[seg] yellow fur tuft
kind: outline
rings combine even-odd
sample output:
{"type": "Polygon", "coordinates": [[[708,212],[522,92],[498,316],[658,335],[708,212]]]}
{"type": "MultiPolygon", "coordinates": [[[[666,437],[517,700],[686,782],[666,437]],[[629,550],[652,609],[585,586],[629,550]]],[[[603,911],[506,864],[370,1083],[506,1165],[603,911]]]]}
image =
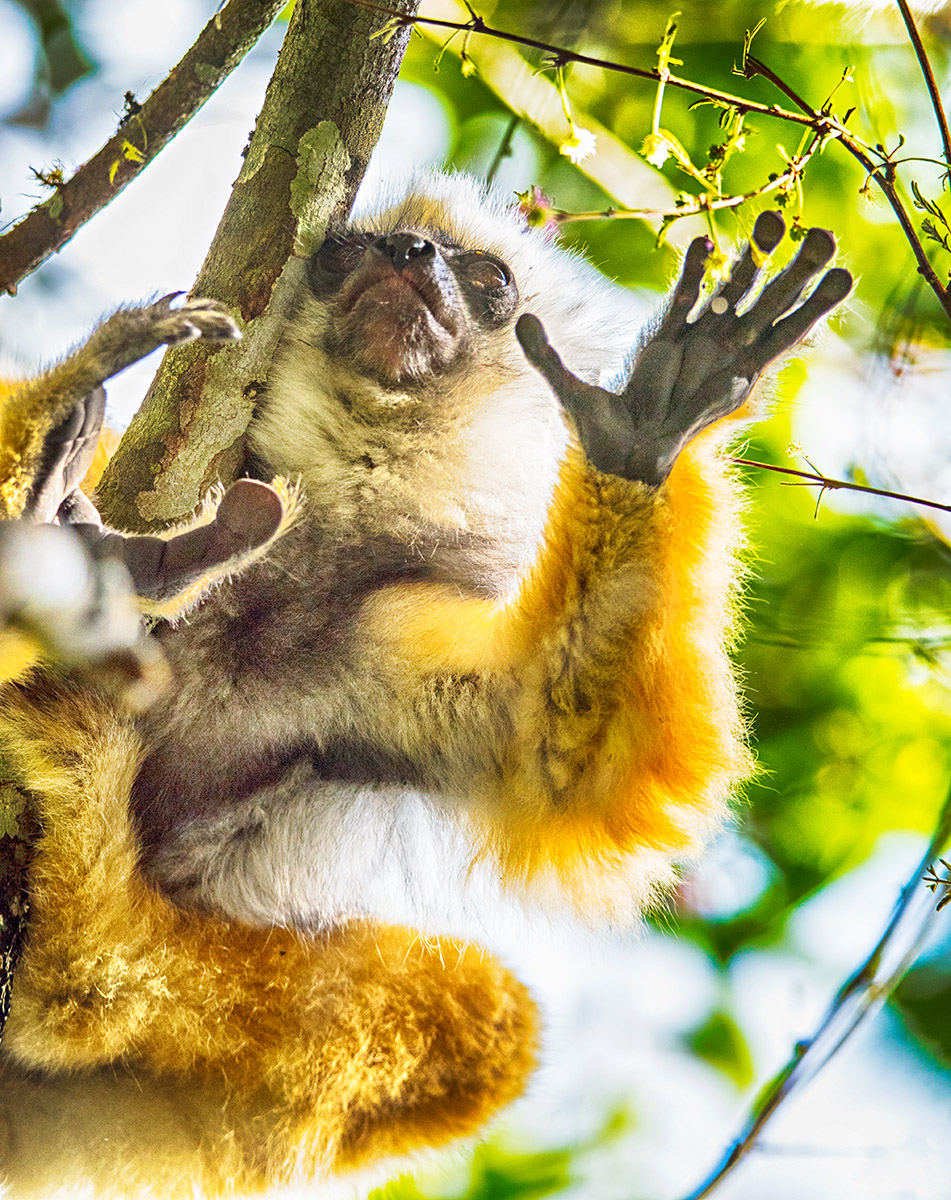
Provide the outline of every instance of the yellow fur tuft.
{"type": "Polygon", "coordinates": [[[30,933],[16,977],[0,1072],[0,1143],[5,1126],[10,1197],[35,1199],[52,1192],[67,1161],[73,1188],[93,1187],[97,1196],[152,1194],[157,1186],[168,1200],[189,1196],[196,1177],[209,1195],[248,1195],[278,1183],[361,1167],[371,1161],[474,1133],[497,1108],[519,1094],[533,1065],[536,1028],[533,1005],[523,987],[480,948],[446,939],[423,940],[411,930],[359,922],[317,938],[278,929],[256,929],[177,909],[142,882],[129,817],[129,789],[141,756],[136,734],[123,718],[80,690],[47,682],[10,690],[0,716],[0,744],[22,783],[37,796],[44,824],[33,870],[30,933]],[[38,1087],[36,1068],[54,1072],[38,1087]]]}

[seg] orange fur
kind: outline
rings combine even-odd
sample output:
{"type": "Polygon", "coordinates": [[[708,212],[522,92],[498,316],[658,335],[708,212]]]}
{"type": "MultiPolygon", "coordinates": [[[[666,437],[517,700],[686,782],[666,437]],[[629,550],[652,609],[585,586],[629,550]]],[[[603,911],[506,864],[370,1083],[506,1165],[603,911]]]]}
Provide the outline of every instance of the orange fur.
{"type": "Polygon", "coordinates": [[[490,708],[510,706],[513,735],[497,774],[484,783],[478,831],[508,881],[524,881],[554,873],[582,907],[593,910],[606,904],[630,916],[671,879],[671,859],[694,852],[725,817],[725,798],[751,771],[736,688],[727,654],[734,618],[739,496],[718,451],[732,422],[726,422],[684,452],[668,482],[659,491],[597,473],[574,448],[563,465],[541,554],[515,599],[506,605],[455,597],[445,586],[402,586],[376,596],[369,626],[382,654],[421,680],[440,673],[489,675],[490,708]]]}
{"type": "Polygon", "coordinates": [[[41,681],[8,693],[0,717],[3,752],[24,785],[41,798],[45,830],[33,866],[30,935],[18,973],[0,1068],[0,1143],[17,1198],[45,1194],[69,1161],[72,1186],[96,1184],[96,1196],[151,1194],[159,1179],[168,1198],[191,1195],[195,1170],[211,1194],[252,1194],[269,1186],[346,1169],[474,1132],[497,1107],[517,1095],[532,1064],[535,1033],[533,1006],[521,985],[477,947],[447,939],[426,940],[408,929],[356,923],[320,937],[244,926],[180,910],[143,883],[128,817],[127,793],[140,759],[136,736],[106,705],[69,686],[41,681]],[[182,1120],[169,1137],[169,1097],[186,1097],[182,1120]],[[192,1147],[187,1174],[176,1169],[184,1145],[192,1147]],[[36,1068],[55,1073],[38,1091],[36,1068]],[[129,1113],[144,1123],[133,1137],[129,1113]]]}

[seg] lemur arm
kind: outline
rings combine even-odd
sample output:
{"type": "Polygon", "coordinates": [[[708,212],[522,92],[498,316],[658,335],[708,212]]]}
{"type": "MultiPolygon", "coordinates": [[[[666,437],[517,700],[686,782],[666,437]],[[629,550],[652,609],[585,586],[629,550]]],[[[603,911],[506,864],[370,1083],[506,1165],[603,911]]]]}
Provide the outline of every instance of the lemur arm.
{"type": "Polygon", "coordinates": [[[217,302],[199,299],[172,308],[173,295],[150,305],[120,310],[100,324],[83,346],[41,376],[14,387],[0,405],[0,500],[11,521],[0,526],[0,679],[16,676],[39,656],[49,655],[73,665],[123,660],[132,669],[145,648],[139,637],[136,597],[159,603],[188,592],[201,579],[267,544],[279,530],[285,515],[280,496],[265,484],[243,479],[227,492],[211,521],[171,538],[125,536],[104,531],[95,507],[79,490],[100,438],[106,398],[102,383],[162,344],[177,344],[197,338],[230,339],[240,336],[234,322],[217,302]],[[49,529],[50,523],[73,526],[70,531],[49,529]]]}
{"type": "MultiPolygon", "coordinates": [[[[725,798],[750,773],[743,722],[727,655],[733,622],[740,498],[719,450],[758,375],[848,293],[852,278],[843,269],[829,271],[804,303],[798,300],[835,251],[831,234],[811,229],[798,256],[740,316],[736,307],[749,296],[758,271],[749,248],[727,281],[691,323],[686,319],[698,298],[708,243],[693,242],[669,312],[642,352],[619,396],[582,383],[563,367],[536,318],[523,315],[517,330],[524,349],[575,419],[582,445],[569,451],[552,505],[544,544],[516,599],[502,608],[485,600],[463,600],[437,588],[392,589],[376,601],[374,637],[397,644],[390,659],[404,664],[396,694],[418,696],[414,724],[391,722],[405,733],[404,753],[419,759],[418,741],[429,740],[433,775],[446,774],[445,791],[481,796],[475,828],[509,879],[554,871],[583,898],[611,888],[610,877],[621,861],[635,861],[635,875],[625,874],[621,891],[639,906],[671,875],[671,858],[692,851],[723,818],[725,798]],[[482,761],[473,761],[472,746],[483,747],[482,761]]],[[[761,253],[773,249],[783,232],[779,218],[767,213],[757,221],[755,237],[761,253]]]]}

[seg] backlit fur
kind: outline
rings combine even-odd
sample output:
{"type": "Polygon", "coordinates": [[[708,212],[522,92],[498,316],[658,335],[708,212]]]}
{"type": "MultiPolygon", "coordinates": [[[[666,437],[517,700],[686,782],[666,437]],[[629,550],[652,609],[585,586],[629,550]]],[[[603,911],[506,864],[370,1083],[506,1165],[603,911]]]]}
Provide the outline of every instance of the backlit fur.
{"type": "MultiPolygon", "coordinates": [[[[473,1132],[522,1089],[534,1062],[536,1029],[532,1000],[504,968],[477,947],[387,924],[390,886],[412,881],[413,868],[488,872],[506,887],[630,919],[658,897],[724,817],[726,797],[750,769],[728,654],[735,594],[739,493],[718,453],[729,431],[719,425],[689,446],[660,490],[601,474],[588,464],[549,388],[524,359],[510,324],[481,331],[465,365],[406,390],[380,388],[322,349],[328,307],[303,292],[250,438],[259,471],[302,478],[305,512],[264,558],[219,587],[183,622],[159,632],[176,680],[169,698],[136,723],[68,682],[41,675],[10,688],[0,715],[0,744],[13,777],[35,797],[44,827],[33,876],[33,914],[0,1066],[0,1155],[13,1197],[242,1195],[325,1176],[473,1132]]],[[[635,336],[612,288],[469,180],[438,176],[354,223],[383,232],[409,228],[497,254],[513,268],[521,294],[517,313],[536,312],[568,366],[590,382],[619,369],[635,336]]]]}

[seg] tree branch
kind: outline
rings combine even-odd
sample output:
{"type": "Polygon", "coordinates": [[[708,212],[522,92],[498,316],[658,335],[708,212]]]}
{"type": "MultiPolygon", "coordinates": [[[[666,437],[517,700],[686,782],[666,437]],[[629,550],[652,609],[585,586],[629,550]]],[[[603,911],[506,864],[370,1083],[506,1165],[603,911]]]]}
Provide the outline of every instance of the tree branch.
{"type": "Polygon", "coordinates": [[[391,6],[374,3],[373,0],[350,0],[353,4],[380,14],[401,25],[424,24],[460,32],[475,33],[540,51],[550,56],[555,64],[562,65],[573,63],[597,67],[616,73],[671,85],[745,112],[753,112],[775,117],[803,125],[812,125],[810,118],[775,106],[766,105],[714,89],[653,68],[649,69],[634,67],[618,62],[580,53],[561,46],[494,28],[475,14],[467,23],[422,16],[403,16],[391,6]]]}
{"type": "Polygon", "coordinates": [[[747,79],[758,74],[768,79],[803,109],[805,115],[811,114],[813,126],[818,131],[823,130],[834,137],[862,165],[884,194],[900,224],[918,265],[918,272],[924,277],[947,314],[951,319],[951,292],[942,284],[928,258],[913,222],[896,188],[894,164],[887,160],[876,164],[869,153],[841,122],[824,112],[818,112],[799,96],[770,68],[750,54],[745,60],[747,79]]]}
{"type": "Polygon", "coordinates": [[[847,490],[889,498],[946,512],[951,512],[951,504],[944,504],[915,496],[838,479],[830,478],[816,472],[810,472],[740,457],[731,457],[730,461],[737,464],[792,476],[817,485],[823,490],[847,490]]]}
{"type": "Polygon", "coordinates": [[[898,5],[922,72],[940,132],[945,163],[951,170],[951,131],[949,131],[948,121],[931,65],[907,0],[898,0],[898,5]]]}
{"type": "Polygon", "coordinates": [[[748,53],[744,54],[743,75],[748,79],[758,74],[768,79],[803,111],[795,112],[776,105],[765,105],[658,70],[633,67],[617,62],[579,53],[544,41],[515,34],[492,27],[475,14],[466,22],[424,17],[403,17],[391,7],[368,0],[351,0],[352,3],[389,17],[397,25],[420,23],[467,33],[476,33],[540,51],[550,56],[554,65],[577,63],[652,81],[697,94],[718,105],[732,108],[741,113],[757,113],[812,128],[821,138],[841,141],[850,154],[857,159],[884,193],[898,220],[915,257],[919,273],[923,276],[944,310],[951,319],[951,291],[943,285],[927,256],[913,223],[895,187],[894,166],[887,158],[877,164],[859,140],[852,135],[844,124],[825,110],[817,111],[767,66],[748,53]]]}
{"type": "Polygon", "coordinates": [[[142,105],[124,116],[114,136],[92,157],[46,199],[0,237],[0,290],[14,295],[18,283],[70,240],[78,229],[119,194],[148,165],[196,113],[252,47],[283,6],[285,0],[230,0],[208,23],[188,52],[142,105]]]}

